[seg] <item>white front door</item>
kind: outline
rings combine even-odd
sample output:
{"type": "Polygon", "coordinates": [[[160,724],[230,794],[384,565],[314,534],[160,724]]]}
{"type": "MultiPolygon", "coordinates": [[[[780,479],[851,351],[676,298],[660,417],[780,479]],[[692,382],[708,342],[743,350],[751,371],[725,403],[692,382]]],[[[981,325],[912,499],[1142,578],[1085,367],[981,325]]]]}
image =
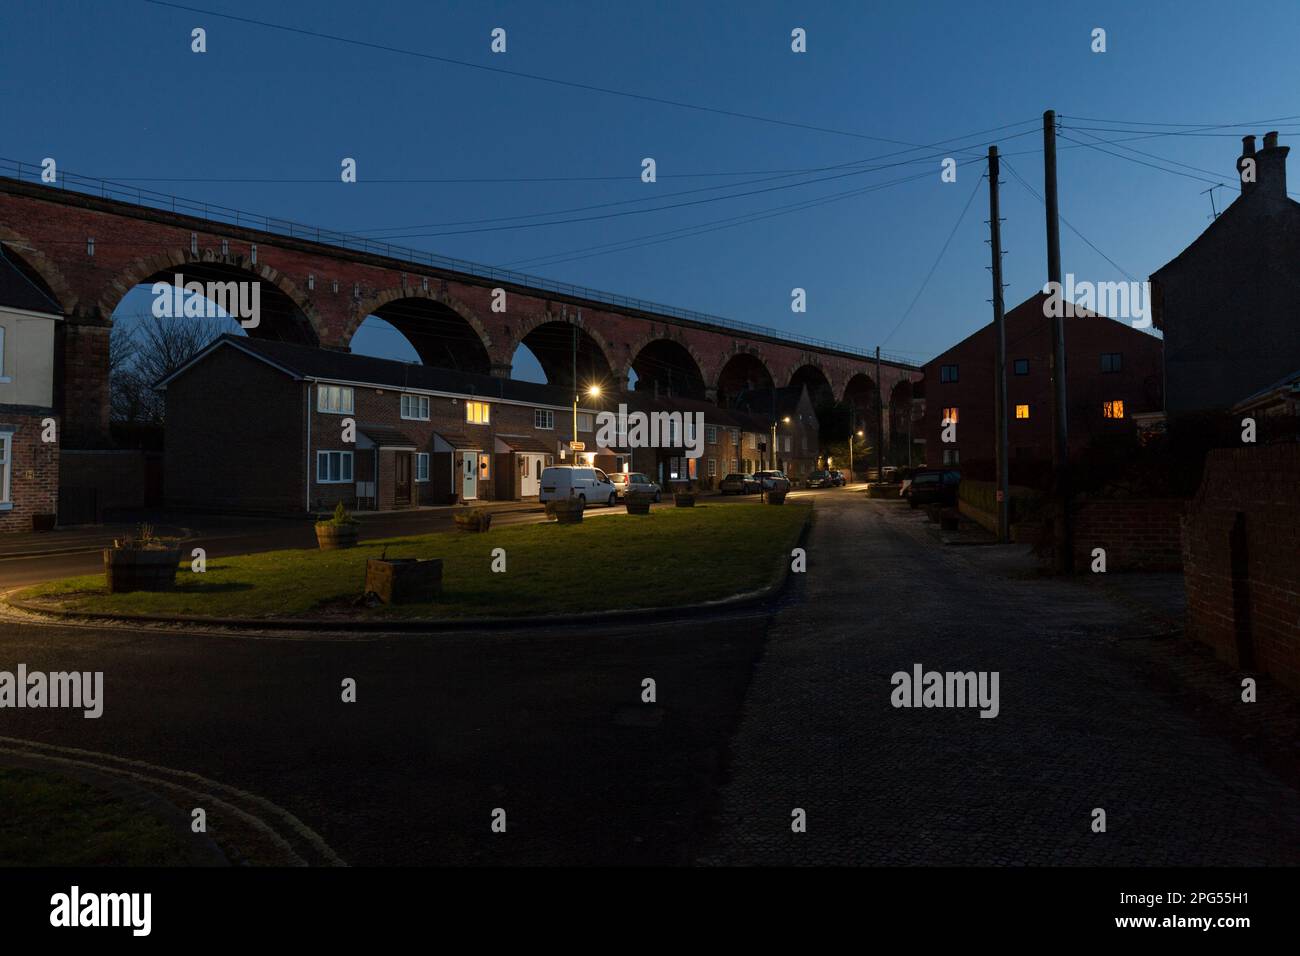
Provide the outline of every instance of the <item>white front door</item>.
{"type": "Polygon", "coordinates": [[[518,458],[520,473],[520,491],[521,497],[529,497],[538,495],[540,488],[540,476],[542,469],[542,456],[530,454],[519,454],[518,458]]]}
{"type": "Polygon", "coordinates": [[[462,497],[466,500],[473,500],[477,498],[477,454],[467,453],[462,456],[463,470],[462,497]]]}

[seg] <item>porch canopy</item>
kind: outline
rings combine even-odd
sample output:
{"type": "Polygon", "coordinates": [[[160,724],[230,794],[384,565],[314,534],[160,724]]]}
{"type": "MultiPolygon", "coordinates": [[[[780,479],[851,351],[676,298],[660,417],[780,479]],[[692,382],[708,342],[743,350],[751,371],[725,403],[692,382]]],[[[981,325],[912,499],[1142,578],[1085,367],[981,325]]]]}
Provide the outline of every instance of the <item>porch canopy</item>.
{"type": "Polygon", "coordinates": [[[365,438],[364,442],[358,441],[358,448],[389,448],[409,450],[414,450],[418,447],[415,442],[399,430],[390,427],[359,424],[357,429],[359,438],[365,438]]]}

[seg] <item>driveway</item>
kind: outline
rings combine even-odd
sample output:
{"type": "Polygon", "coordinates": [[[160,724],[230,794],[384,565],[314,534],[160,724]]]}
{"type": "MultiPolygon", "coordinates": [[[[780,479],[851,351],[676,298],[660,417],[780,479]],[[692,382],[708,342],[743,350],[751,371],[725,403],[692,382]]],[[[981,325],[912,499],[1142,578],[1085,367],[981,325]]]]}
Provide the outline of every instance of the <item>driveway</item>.
{"type": "MultiPolygon", "coordinates": [[[[704,862],[726,864],[1081,864],[1259,865],[1300,862],[1300,803],[1294,790],[1164,693],[1146,684],[1110,642],[1139,632],[1144,624],[1105,582],[1010,578],[997,570],[996,547],[943,547],[926,528],[923,515],[891,502],[829,496],[819,500],[802,594],[774,616],[731,754],[730,777],[704,862]],[[998,671],[1001,712],[990,720],[973,708],[893,708],[891,675],[920,663],[928,671],[998,671]],[[807,833],[791,832],[792,809],[806,810],[807,833]],[[1095,807],[1106,812],[1106,833],[1091,830],[1095,807]]],[[[1221,693],[1232,700],[1241,688],[1226,681],[1221,693]]]]}

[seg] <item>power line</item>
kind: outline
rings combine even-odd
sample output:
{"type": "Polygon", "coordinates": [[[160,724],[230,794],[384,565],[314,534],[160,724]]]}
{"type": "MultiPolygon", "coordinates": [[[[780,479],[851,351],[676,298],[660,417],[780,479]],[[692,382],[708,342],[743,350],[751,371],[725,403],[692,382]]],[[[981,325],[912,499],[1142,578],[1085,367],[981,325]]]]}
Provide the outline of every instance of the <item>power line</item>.
{"type": "Polygon", "coordinates": [[[837,129],[697,104],[515,70],[472,62],[379,43],[214,11],[163,0],[143,0],[152,5],[171,8],[279,31],[437,62],[444,64],[586,91],[701,112],[781,126],[900,145],[917,147],[915,143],[851,131],[837,129]]]}
{"type": "MultiPolygon", "coordinates": [[[[1133,275],[1113,260],[1075,227],[1062,215],[1058,215],[1059,220],[1064,224],[1099,255],[1131,281],[1137,281],[1133,275]]],[[[1016,170],[1013,166],[1002,157],[1004,166],[1011,172],[1015,179],[1035,197],[1041,204],[1046,205],[1045,200],[1016,170]]]]}
{"type": "Polygon", "coordinates": [[[769,210],[760,211],[619,241],[520,260],[513,260],[510,264],[526,264],[544,267],[654,245],[680,238],[688,238],[771,218],[791,212],[814,207],[928,177],[934,174],[928,171],[898,179],[773,208],[769,210]],[[572,255],[568,253],[587,253],[591,255],[572,255]],[[592,250],[609,250],[604,252],[592,250]]]}
{"type": "Polygon", "coordinates": [[[958,218],[916,293],[905,311],[891,331],[881,342],[882,346],[888,343],[909,317],[938,267],[963,221],[978,192],[984,176],[977,178],[975,187],[962,210],[958,218]]]}
{"type": "MultiPolygon", "coordinates": [[[[399,233],[409,229],[438,228],[453,226],[519,220],[649,202],[722,189],[733,189],[812,173],[846,169],[916,150],[905,150],[848,162],[782,173],[745,182],[702,187],[660,195],[654,195],[558,210],[514,216],[356,230],[351,230],[358,235],[386,232],[399,233]]],[[[930,162],[945,157],[944,150],[929,155],[853,170],[850,174],[872,172],[915,163],[930,162]]],[[[990,132],[995,130],[986,130],[941,141],[935,147],[990,132]]],[[[1003,138],[1012,139],[1038,132],[1033,128],[1003,138]]],[[[412,236],[393,235],[373,237],[379,239],[407,238],[420,236],[416,234],[412,236]]],[[[1000,130],[1036,120],[1031,120],[996,128],[1000,130]]],[[[962,151],[969,151],[979,147],[978,145],[957,148],[962,151]]],[[[806,181],[813,184],[834,177],[806,181]]],[[[807,183],[792,183],[791,188],[807,183]]],[[[732,198],[723,196],[718,199],[732,198]]]]}

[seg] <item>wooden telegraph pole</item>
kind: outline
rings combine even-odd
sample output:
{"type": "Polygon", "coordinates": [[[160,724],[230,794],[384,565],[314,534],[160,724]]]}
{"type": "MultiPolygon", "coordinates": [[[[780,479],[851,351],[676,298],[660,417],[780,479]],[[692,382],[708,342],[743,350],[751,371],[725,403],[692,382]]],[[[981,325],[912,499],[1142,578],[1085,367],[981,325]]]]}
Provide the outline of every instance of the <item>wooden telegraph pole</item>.
{"type": "MultiPolygon", "coordinates": [[[[1054,568],[1059,574],[1072,571],[1073,553],[1069,512],[1070,507],[1066,371],[1064,320],[1065,304],[1063,300],[1057,316],[1048,319],[1051,337],[1052,414],[1053,418],[1052,445],[1055,508],[1054,531],[1054,568]]],[[[1060,290],[1062,279],[1060,253],[1055,122],[1055,111],[1047,110],[1043,117],[1045,195],[1048,271],[1048,279],[1060,290]]]]}
{"type": "Polygon", "coordinates": [[[1008,471],[1008,431],[1006,371],[1006,340],[1002,274],[1002,256],[999,207],[999,163],[997,147],[990,145],[988,155],[989,193],[993,296],[992,300],[995,332],[995,383],[997,507],[998,540],[1003,543],[1010,541],[1009,522],[1008,471]]]}

